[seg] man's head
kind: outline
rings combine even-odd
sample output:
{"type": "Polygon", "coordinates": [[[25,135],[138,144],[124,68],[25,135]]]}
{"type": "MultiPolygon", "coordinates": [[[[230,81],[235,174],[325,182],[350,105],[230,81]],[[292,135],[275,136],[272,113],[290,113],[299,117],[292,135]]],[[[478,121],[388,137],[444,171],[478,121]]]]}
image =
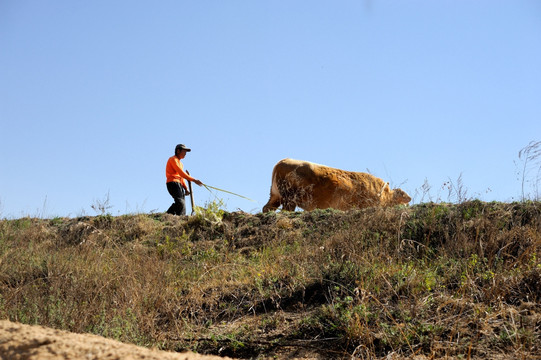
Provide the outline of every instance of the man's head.
{"type": "Polygon", "coordinates": [[[175,154],[176,156],[180,156],[181,154],[185,156],[186,152],[192,151],[191,150],[191,149],[186,147],[184,144],[177,144],[175,148],[175,154]]]}

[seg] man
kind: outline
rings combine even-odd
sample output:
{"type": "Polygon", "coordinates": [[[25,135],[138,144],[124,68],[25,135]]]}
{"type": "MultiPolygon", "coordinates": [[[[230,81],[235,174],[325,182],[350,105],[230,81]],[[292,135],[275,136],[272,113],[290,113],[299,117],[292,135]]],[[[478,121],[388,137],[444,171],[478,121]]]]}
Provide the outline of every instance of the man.
{"type": "Polygon", "coordinates": [[[169,158],[166,165],[166,184],[169,194],[173,197],[174,202],[167,211],[167,213],[177,215],[186,215],[185,195],[190,195],[185,180],[193,182],[200,186],[203,184],[201,181],[192,177],[184,171],[183,164],[179,161],[184,158],[191,149],[187,148],[184,144],[180,144],[175,147],[175,155],[169,158]]]}

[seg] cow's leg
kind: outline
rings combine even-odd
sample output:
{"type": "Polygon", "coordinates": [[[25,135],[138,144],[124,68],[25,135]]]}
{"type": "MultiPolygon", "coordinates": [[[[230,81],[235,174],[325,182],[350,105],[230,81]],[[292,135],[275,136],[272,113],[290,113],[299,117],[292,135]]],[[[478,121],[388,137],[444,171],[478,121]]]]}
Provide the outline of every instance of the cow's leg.
{"type": "Polygon", "coordinates": [[[271,193],[271,196],[269,200],[266,205],[265,204],[262,211],[265,213],[265,212],[274,211],[281,205],[281,198],[276,196],[273,196],[271,193]]]}
{"type": "Polygon", "coordinates": [[[282,210],[287,211],[294,211],[296,207],[296,202],[289,198],[285,198],[283,199],[282,210]]]}

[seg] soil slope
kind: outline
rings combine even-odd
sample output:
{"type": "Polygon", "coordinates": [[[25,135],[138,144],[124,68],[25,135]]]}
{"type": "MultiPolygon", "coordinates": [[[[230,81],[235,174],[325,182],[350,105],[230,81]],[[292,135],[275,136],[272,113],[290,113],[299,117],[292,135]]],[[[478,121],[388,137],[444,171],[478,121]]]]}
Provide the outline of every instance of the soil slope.
{"type": "Polygon", "coordinates": [[[0,359],[42,360],[46,359],[50,360],[59,359],[81,359],[90,360],[94,359],[107,360],[155,360],[198,360],[225,359],[217,356],[206,356],[193,353],[177,353],[154,350],[110,340],[99,336],[88,334],[77,334],[39,326],[33,326],[16,323],[0,319],[0,359]]]}

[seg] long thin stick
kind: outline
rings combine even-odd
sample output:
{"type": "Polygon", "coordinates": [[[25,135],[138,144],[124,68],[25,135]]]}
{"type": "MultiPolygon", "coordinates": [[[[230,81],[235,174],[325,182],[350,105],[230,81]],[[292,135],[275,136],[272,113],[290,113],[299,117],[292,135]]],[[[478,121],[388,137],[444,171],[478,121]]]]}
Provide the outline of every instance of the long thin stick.
{"type": "MultiPolygon", "coordinates": [[[[188,181],[188,185],[190,193],[191,209],[192,209],[191,214],[192,215],[194,215],[195,211],[194,200],[192,186],[191,181],[188,181]]],[[[188,171],[185,172],[189,175],[190,175],[188,171]]]]}

